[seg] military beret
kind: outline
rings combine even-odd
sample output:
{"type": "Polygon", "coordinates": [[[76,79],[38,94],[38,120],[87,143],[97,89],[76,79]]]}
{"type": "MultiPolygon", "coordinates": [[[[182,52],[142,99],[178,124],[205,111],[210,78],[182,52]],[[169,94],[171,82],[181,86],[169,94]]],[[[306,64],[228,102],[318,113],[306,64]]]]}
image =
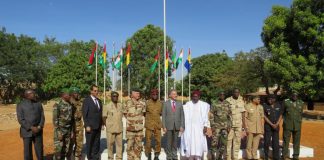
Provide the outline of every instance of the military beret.
{"type": "Polygon", "coordinates": [[[151,92],[151,94],[157,94],[158,92],[158,90],[156,89],[152,89],[151,92]]]}
{"type": "Polygon", "coordinates": [[[62,89],[61,89],[60,93],[63,94],[70,94],[70,90],[68,88],[64,88],[62,89]]]}
{"type": "Polygon", "coordinates": [[[225,91],[224,90],[220,90],[218,94],[220,95],[221,94],[225,94],[225,91]]]}
{"type": "Polygon", "coordinates": [[[80,94],[80,89],[76,87],[71,87],[70,89],[70,93],[76,93],[80,94]]]}
{"type": "Polygon", "coordinates": [[[193,90],[195,91],[192,91],[191,95],[196,95],[200,96],[201,94],[202,93],[198,90],[193,90]]]}
{"type": "Polygon", "coordinates": [[[132,88],[132,92],[140,92],[140,89],[138,88],[132,88]]]}
{"type": "Polygon", "coordinates": [[[111,94],[111,96],[119,96],[119,93],[114,91],[112,91],[111,94]]]}

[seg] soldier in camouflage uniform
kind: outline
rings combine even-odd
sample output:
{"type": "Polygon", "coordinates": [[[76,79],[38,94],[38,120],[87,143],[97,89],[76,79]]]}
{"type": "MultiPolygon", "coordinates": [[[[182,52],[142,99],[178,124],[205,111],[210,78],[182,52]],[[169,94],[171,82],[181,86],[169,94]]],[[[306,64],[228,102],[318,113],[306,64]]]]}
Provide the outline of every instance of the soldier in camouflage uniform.
{"type": "Polygon", "coordinates": [[[227,98],[226,100],[230,105],[232,121],[232,124],[230,130],[228,134],[227,148],[226,151],[227,151],[226,158],[228,160],[238,160],[239,155],[238,154],[240,150],[241,141],[241,137],[244,132],[246,128],[245,118],[245,113],[246,111],[244,107],[245,103],[242,96],[240,96],[240,92],[237,88],[233,90],[233,94],[232,96],[227,98]]]}
{"type": "Polygon", "coordinates": [[[225,159],[226,155],[227,139],[228,133],[231,127],[231,115],[230,104],[226,101],[225,100],[225,94],[226,93],[222,92],[219,95],[219,99],[215,101],[213,101],[210,110],[210,114],[209,118],[212,130],[211,154],[211,159],[214,160],[220,160],[225,159]],[[216,152],[216,157],[215,155],[216,152]]]}
{"type": "Polygon", "coordinates": [[[55,151],[54,159],[57,160],[66,159],[64,158],[70,159],[71,157],[71,140],[73,137],[73,110],[71,104],[69,103],[70,97],[69,93],[69,89],[63,89],[61,92],[61,99],[53,105],[53,113],[54,135],[54,147],[55,145],[54,153],[55,151]]]}
{"type": "Polygon", "coordinates": [[[123,110],[127,121],[126,129],[127,147],[127,159],[133,160],[137,160],[141,159],[142,145],[144,122],[144,114],[146,111],[146,104],[138,99],[140,99],[140,93],[138,89],[134,89],[132,90],[131,99],[127,101],[126,102],[123,110]]]}
{"type": "Polygon", "coordinates": [[[286,99],[283,104],[283,110],[284,108],[283,117],[283,148],[282,155],[283,159],[287,158],[289,157],[288,153],[288,149],[291,135],[292,135],[293,143],[293,160],[298,160],[299,158],[300,145],[301,129],[302,119],[303,107],[304,103],[302,100],[298,99],[298,94],[294,91],[290,99],[286,99]]]}
{"type": "Polygon", "coordinates": [[[74,137],[75,137],[73,141],[74,141],[74,152],[75,160],[80,160],[82,155],[81,155],[83,144],[83,134],[84,128],[82,118],[82,102],[80,98],[80,92],[79,88],[73,87],[70,89],[71,93],[70,103],[72,104],[74,115],[74,137]]]}

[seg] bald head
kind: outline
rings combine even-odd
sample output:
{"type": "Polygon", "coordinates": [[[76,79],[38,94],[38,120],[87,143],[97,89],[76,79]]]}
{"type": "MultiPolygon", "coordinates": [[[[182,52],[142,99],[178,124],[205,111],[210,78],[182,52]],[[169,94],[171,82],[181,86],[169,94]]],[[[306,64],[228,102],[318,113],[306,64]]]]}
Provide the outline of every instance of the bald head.
{"type": "Polygon", "coordinates": [[[30,89],[26,89],[28,90],[25,90],[24,95],[25,98],[31,100],[35,100],[36,98],[35,99],[35,94],[34,90],[30,89]]]}

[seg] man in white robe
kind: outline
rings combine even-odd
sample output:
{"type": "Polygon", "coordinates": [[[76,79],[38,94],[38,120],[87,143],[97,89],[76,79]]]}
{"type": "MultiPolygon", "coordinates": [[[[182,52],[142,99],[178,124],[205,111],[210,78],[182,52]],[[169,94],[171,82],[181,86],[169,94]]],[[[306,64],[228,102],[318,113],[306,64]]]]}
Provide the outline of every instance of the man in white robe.
{"type": "Polygon", "coordinates": [[[184,132],[181,136],[181,154],[182,158],[180,159],[198,160],[203,159],[203,154],[208,151],[207,144],[206,135],[207,128],[210,128],[210,124],[208,118],[208,114],[210,109],[210,105],[207,103],[200,100],[200,92],[198,91],[193,91],[191,98],[192,100],[188,102],[183,106],[185,121],[186,130],[184,132]]]}

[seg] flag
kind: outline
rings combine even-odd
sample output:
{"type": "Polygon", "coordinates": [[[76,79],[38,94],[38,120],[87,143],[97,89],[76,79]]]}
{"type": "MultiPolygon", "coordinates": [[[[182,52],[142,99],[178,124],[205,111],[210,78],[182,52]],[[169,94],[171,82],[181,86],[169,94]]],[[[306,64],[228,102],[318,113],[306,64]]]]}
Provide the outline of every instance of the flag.
{"type": "Polygon", "coordinates": [[[130,43],[128,43],[128,45],[126,55],[126,64],[129,68],[130,60],[130,56],[131,52],[130,54],[131,48],[130,43]]]}
{"type": "Polygon", "coordinates": [[[123,50],[122,47],[118,55],[116,61],[115,59],[115,64],[114,64],[116,69],[120,69],[121,67],[121,66],[123,59],[123,50]]]}
{"type": "Polygon", "coordinates": [[[184,65],[188,72],[190,72],[191,68],[191,58],[190,47],[189,50],[188,57],[184,65]]]}
{"type": "Polygon", "coordinates": [[[99,58],[98,62],[104,69],[106,65],[106,55],[107,57],[106,50],[106,42],[104,45],[103,52],[100,56],[99,54],[98,60],[99,58]]]}
{"type": "Polygon", "coordinates": [[[107,54],[106,49],[106,43],[104,43],[103,54],[102,52],[103,62],[103,66],[105,69],[106,61],[107,54]]]}
{"type": "Polygon", "coordinates": [[[90,68],[93,63],[93,61],[95,57],[95,53],[97,45],[96,43],[89,58],[88,64],[88,68],[89,66],[90,68]]]}
{"type": "Polygon", "coordinates": [[[169,63],[169,57],[168,50],[166,50],[166,54],[165,57],[166,55],[165,62],[165,71],[167,72],[168,71],[169,63]]]}
{"type": "Polygon", "coordinates": [[[181,49],[180,54],[176,61],[176,70],[178,68],[179,64],[183,63],[182,62],[183,54],[183,49],[181,49]]]}
{"type": "Polygon", "coordinates": [[[158,60],[160,55],[160,50],[159,50],[157,55],[156,55],[154,59],[155,59],[153,64],[150,69],[150,72],[153,73],[155,69],[158,64],[158,60]]]}
{"type": "Polygon", "coordinates": [[[172,71],[175,71],[176,69],[176,50],[174,50],[174,51],[171,58],[172,64],[172,71]]]}

